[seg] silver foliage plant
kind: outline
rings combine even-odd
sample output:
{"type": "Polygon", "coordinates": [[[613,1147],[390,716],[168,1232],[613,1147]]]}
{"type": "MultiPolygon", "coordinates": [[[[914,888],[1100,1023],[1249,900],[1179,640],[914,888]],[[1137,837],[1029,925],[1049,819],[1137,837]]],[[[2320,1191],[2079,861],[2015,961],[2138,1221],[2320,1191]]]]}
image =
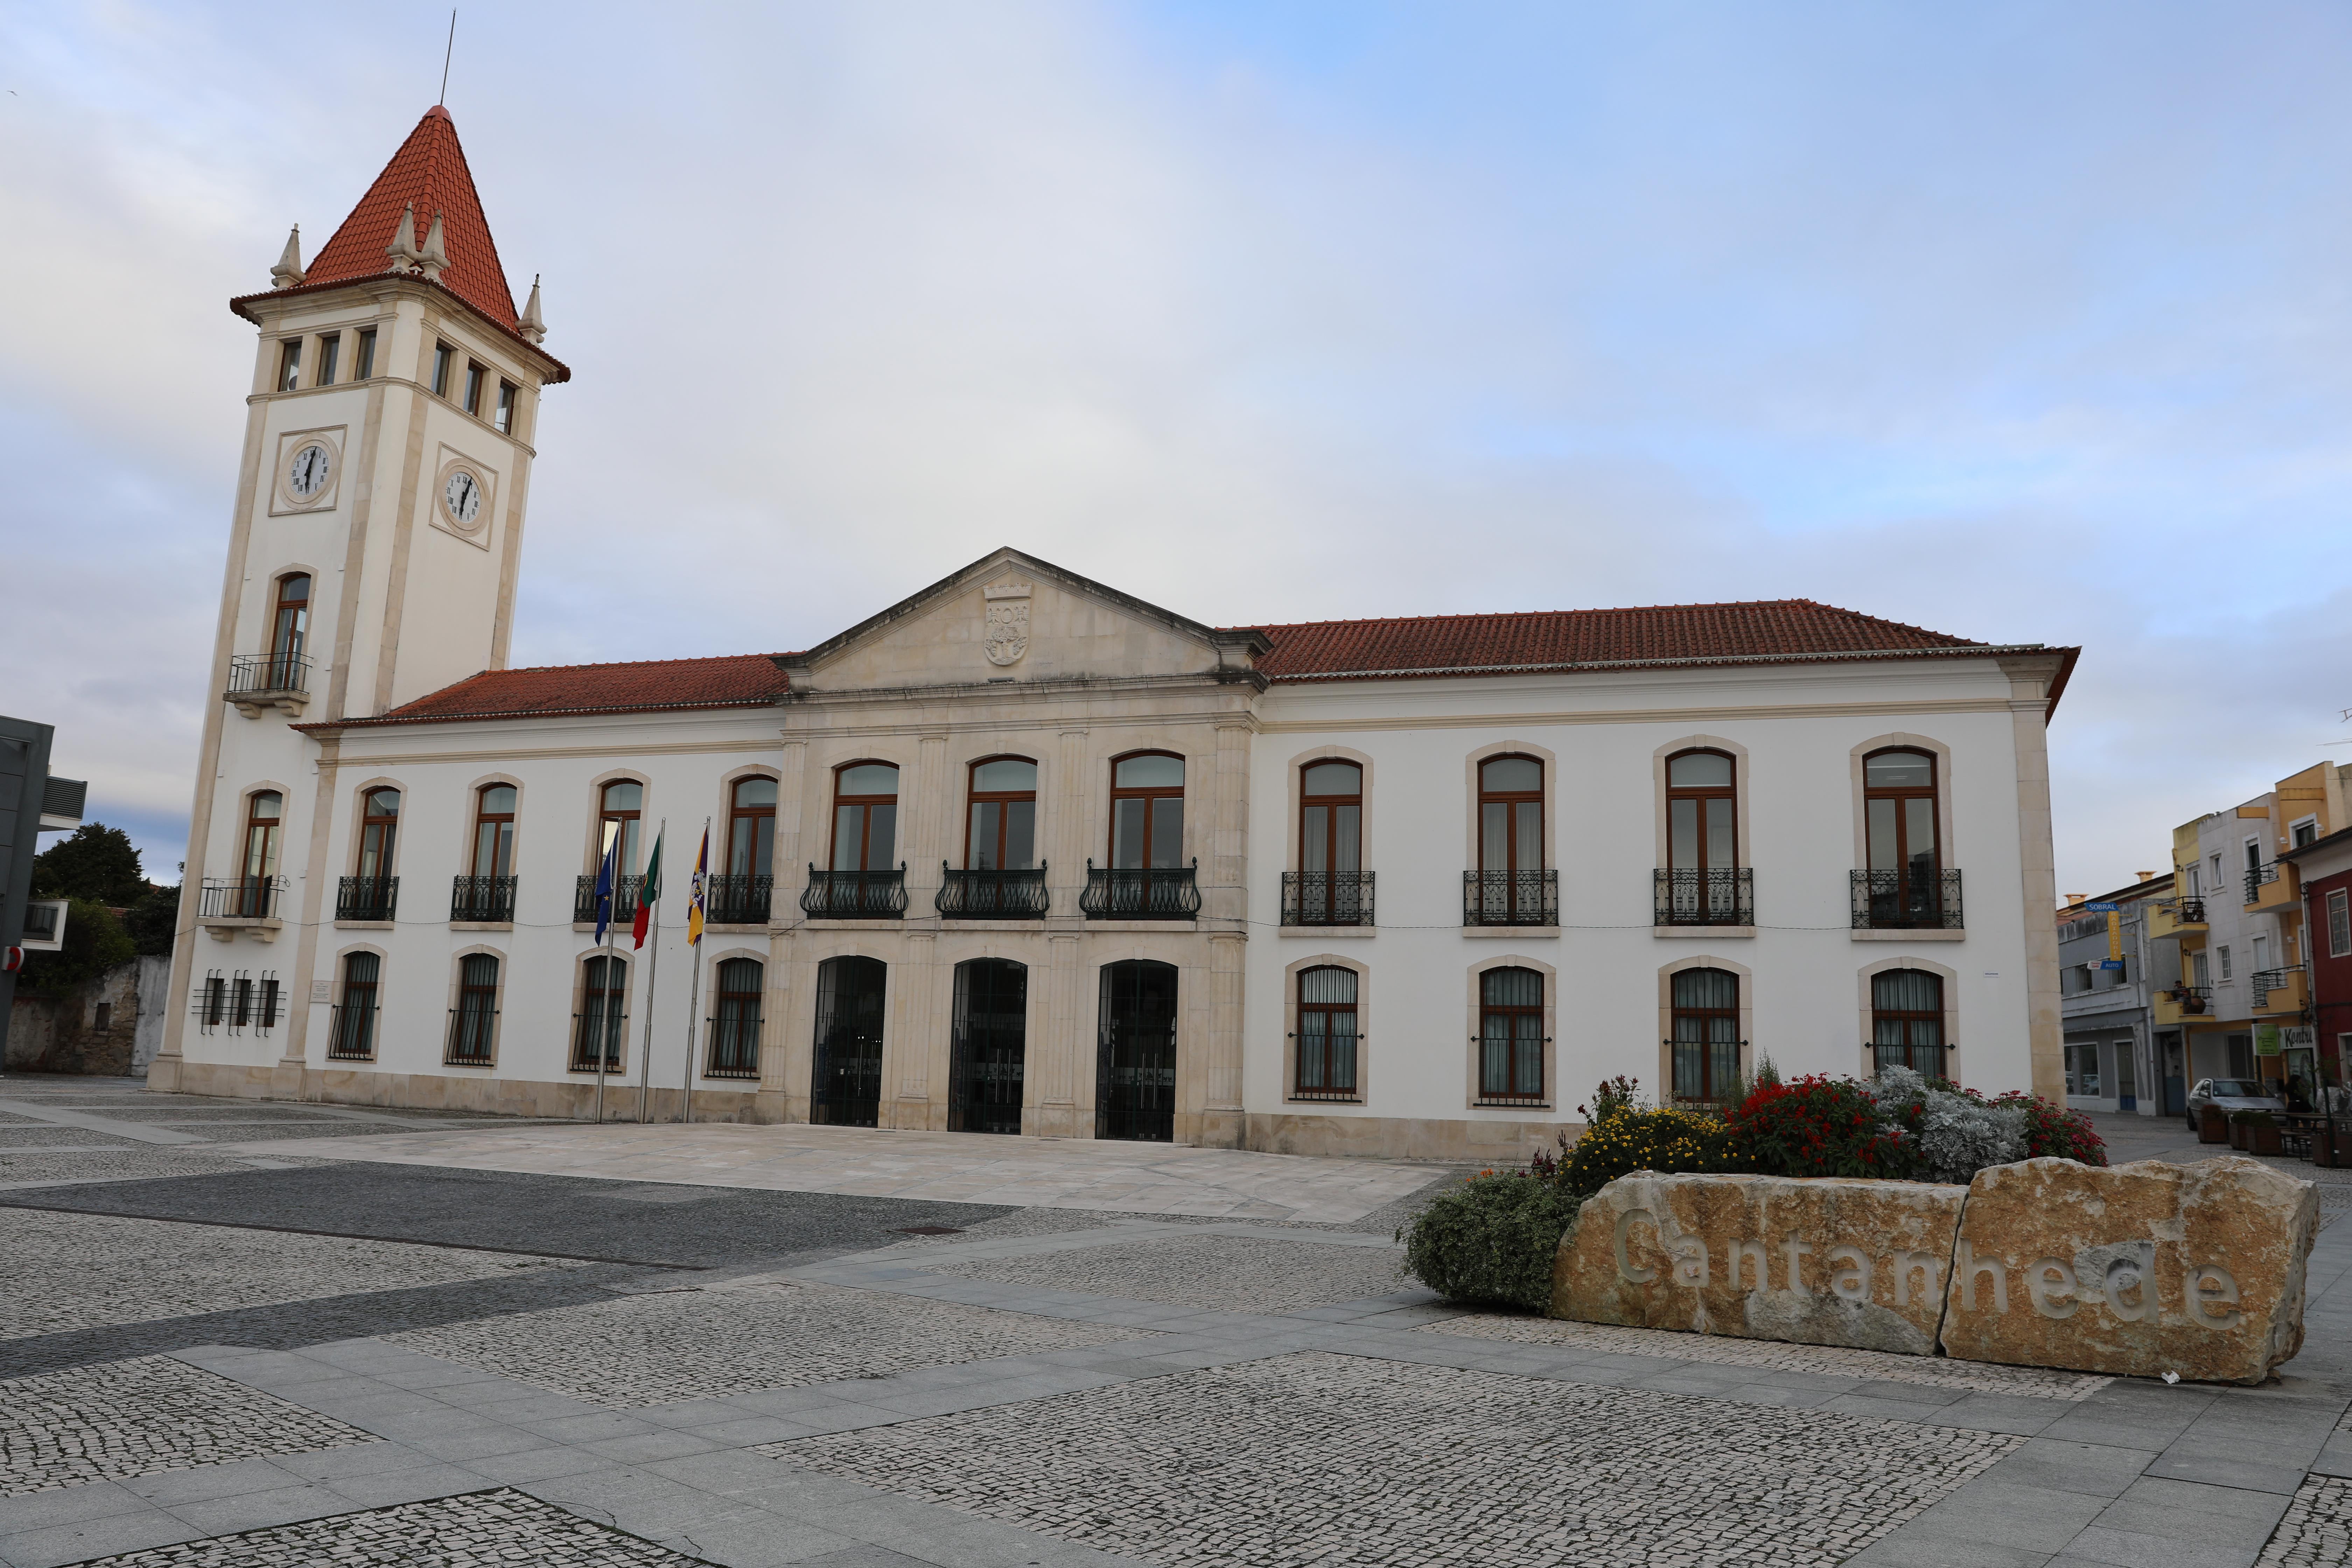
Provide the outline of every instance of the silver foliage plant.
{"type": "Polygon", "coordinates": [[[1869,1089],[1874,1100],[1890,1110],[1919,1101],[1921,1110],[1917,1147],[1932,1181],[1958,1184],[1968,1183],[1979,1169],[2023,1159],[2028,1146],[2026,1116],[2023,1109],[1993,1105],[1973,1096],[1932,1087],[1917,1071],[1898,1066],[1882,1069],[1869,1089]]]}

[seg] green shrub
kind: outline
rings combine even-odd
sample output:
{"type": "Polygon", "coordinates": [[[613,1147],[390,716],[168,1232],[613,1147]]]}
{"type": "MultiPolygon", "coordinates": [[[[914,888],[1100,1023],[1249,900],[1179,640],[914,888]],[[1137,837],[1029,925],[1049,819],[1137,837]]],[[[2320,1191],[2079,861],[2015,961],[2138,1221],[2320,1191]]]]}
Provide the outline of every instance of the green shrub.
{"type": "Polygon", "coordinates": [[[2242,1109],[2230,1113],[2229,1121],[2235,1124],[2252,1126],[2272,1126],[2276,1124],[2273,1117],[2267,1111],[2250,1109],[2242,1109]]]}
{"type": "Polygon", "coordinates": [[[1566,1190],[1580,1199],[1592,1194],[1615,1178],[1642,1169],[1664,1173],[1717,1172],[1743,1168],[1731,1161],[1726,1127],[1719,1119],[1703,1112],[1674,1109],[1619,1109],[1606,1120],[1594,1122],[1564,1152],[1558,1178],[1566,1190]]]}
{"type": "Polygon", "coordinates": [[[1553,1265],[1562,1234],[1576,1214],[1580,1202],[1552,1182],[1527,1174],[1481,1175],[1439,1195],[1397,1233],[1413,1274],[1449,1300],[1541,1311],[1550,1304],[1553,1265]]]}

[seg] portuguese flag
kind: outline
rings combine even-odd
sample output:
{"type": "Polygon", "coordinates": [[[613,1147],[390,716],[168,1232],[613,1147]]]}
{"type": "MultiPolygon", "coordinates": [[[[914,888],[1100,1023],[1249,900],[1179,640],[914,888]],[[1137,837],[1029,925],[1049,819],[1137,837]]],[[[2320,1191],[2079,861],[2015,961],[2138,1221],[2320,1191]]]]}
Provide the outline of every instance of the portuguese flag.
{"type": "Polygon", "coordinates": [[[662,838],[658,834],[641,886],[633,927],[633,948],[642,949],[646,941],[653,910],[661,894],[662,838]]]}

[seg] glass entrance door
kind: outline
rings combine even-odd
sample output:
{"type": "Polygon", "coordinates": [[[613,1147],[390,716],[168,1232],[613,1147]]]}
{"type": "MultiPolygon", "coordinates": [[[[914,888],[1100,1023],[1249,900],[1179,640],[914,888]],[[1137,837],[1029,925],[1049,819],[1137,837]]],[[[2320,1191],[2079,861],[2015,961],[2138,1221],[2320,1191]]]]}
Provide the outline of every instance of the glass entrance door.
{"type": "Polygon", "coordinates": [[[1138,959],[1105,966],[1101,972],[1097,1082],[1097,1137],[1146,1141],[1173,1142],[1178,970],[1171,964],[1138,959]]]}
{"type": "Polygon", "coordinates": [[[968,960],[956,967],[950,1087],[949,1127],[950,1131],[1016,1134],[1020,1132],[1025,1063],[1026,966],[1005,959],[968,960]]]}
{"type": "Polygon", "coordinates": [[[810,1120],[818,1124],[876,1126],[878,1122],[883,1024],[887,971],[881,960],[845,955],[827,960],[819,966],[816,1030],[810,1120]]]}

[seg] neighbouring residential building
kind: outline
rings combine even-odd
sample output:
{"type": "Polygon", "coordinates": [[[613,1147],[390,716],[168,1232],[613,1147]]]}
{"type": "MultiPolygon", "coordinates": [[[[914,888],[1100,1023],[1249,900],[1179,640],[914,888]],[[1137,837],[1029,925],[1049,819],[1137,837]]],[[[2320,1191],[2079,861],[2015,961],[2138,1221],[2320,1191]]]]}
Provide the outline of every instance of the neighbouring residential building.
{"type": "Polygon", "coordinates": [[[2077,650],[1977,642],[1805,601],[1216,627],[1009,547],[995,550],[805,651],[570,668],[504,668],[541,394],[566,374],[542,349],[536,301],[518,317],[448,116],[435,109],[309,268],[290,244],[272,290],[233,301],[260,334],[192,831],[171,1031],[150,1082],[203,1092],[577,1114],[644,1076],[656,1115],[825,1122],[1391,1154],[1507,1157],[1566,1124],[1600,1079],[1624,1072],[1664,1098],[1720,1100],[1767,1056],[1789,1072],[1862,1073],[1897,1061],[1985,1088],[2063,1093],[2044,731],[2077,650]],[[594,942],[601,861],[617,859],[616,918],[627,922],[665,822],[663,925],[645,952],[594,942]],[[710,926],[698,954],[681,942],[682,888],[706,819],[711,826],[710,926]]]}
{"type": "Polygon", "coordinates": [[[2338,1085],[2352,1084],[2352,826],[2340,826],[2281,852],[2278,861],[2296,878],[2303,898],[2310,1019],[2320,1071],[2324,1080],[2338,1085]]]}
{"type": "Polygon", "coordinates": [[[2152,1002],[2155,992],[2177,983],[2178,945],[2148,943],[2145,931],[2150,909],[2171,894],[2172,876],[2145,873],[2129,887],[2094,898],[2074,897],[2058,911],[2060,978],[2064,1036],[2063,1059],[2067,1104],[2075,1109],[2158,1114],[2173,1095],[2153,1048],[2152,1002]]]}
{"type": "Polygon", "coordinates": [[[2325,927],[2307,922],[2300,853],[2347,826],[2345,767],[2321,763],[2280,781],[2273,789],[2225,812],[2210,814],[2174,830],[2175,899],[2150,916],[2149,937],[2178,948],[2179,980],[2155,1001],[2153,1024],[2162,1049],[2178,1051],[2188,1082],[2216,1076],[2259,1077],[2285,1088],[2341,1081],[2337,1066],[2321,1062],[2312,1003],[2310,942],[2325,927]]]}
{"type": "Polygon", "coordinates": [[[54,776],[48,770],[55,727],[32,721],[0,716],[0,1061],[7,1060],[18,971],[26,952],[56,951],[62,945],[67,918],[65,900],[33,900],[30,896],[39,834],[69,830],[79,826],[87,795],[87,782],[54,776]]]}

